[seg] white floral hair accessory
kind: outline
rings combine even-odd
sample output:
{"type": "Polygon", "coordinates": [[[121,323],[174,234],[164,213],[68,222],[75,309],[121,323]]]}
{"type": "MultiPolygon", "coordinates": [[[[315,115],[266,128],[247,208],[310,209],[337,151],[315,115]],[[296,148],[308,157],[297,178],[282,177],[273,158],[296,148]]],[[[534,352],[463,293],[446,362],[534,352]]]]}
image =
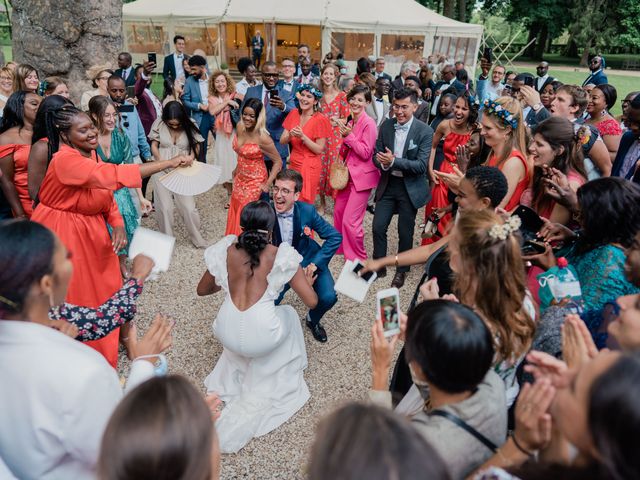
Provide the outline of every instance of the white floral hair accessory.
{"type": "Polygon", "coordinates": [[[495,224],[490,228],[489,232],[489,236],[493,239],[505,240],[510,234],[520,229],[521,224],[521,220],[519,216],[510,216],[505,222],[504,224],[495,224]]]}

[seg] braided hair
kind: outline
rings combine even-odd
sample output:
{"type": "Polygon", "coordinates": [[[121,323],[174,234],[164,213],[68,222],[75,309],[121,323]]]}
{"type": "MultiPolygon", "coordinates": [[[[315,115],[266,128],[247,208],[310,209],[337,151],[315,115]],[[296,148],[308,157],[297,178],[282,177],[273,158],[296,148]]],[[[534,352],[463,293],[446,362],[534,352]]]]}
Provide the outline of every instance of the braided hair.
{"type": "Polygon", "coordinates": [[[255,268],[260,264],[260,254],[270,242],[270,236],[275,224],[276,218],[275,214],[271,206],[267,202],[258,200],[247,204],[242,210],[240,218],[240,225],[243,231],[238,238],[235,248],[244,250],[249,256],[249,263],[252,276],[255,268]]]}
{"type": "Polygon", "coordinates": [[[491,203],[491,207],[496,208],[507,194],[508,188],[507,180],[504,174],[496,167],[484,166],[477,166],[468,169],[464,178],[470,182],[474,187],[479,198],[487,197],[491,203]]]}

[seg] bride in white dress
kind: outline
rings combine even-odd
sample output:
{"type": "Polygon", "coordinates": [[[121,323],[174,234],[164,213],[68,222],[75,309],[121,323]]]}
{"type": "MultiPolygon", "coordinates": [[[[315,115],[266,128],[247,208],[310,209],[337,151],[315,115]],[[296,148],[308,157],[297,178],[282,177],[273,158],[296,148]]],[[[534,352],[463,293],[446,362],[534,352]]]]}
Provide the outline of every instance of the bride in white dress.
{"type": "Polygon", "coordinates": [[[252,438],[263,435],[275,429],[296,413],[308,401],[310,394],[302,374],[307,364],[306,349],[299,317],[291,305],[275,306],[274,302],[287,282],[309,308],[313,308],[318,300],[312,287],[313,277],[299,266],[302,257],[289,245],[284,243],[277,247],[270,244],[271,235],[276,219],[274,209],[264,201],[248,203],[242,211],[240,222],[243,232],[239,237],[228,235],[205,251],[206,271],[198,286],[198,295],[207,295],[224,289],[226,297],[213,324],[214,335],[224,346],[223,352],[215,366],[204,382],[208,392],[216,392],[226,404],[216,424],[222,453],[236,453],[252,438]]]}

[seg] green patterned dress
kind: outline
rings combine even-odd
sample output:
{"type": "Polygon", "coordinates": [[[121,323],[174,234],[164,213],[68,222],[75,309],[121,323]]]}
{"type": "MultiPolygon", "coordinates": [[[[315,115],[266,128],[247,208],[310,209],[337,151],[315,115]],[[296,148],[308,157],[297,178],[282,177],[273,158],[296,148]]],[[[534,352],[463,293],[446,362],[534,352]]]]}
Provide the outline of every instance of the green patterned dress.
{"type": "MultiPolygon", "coordinates": [[[[120,212],[124,221],[124,226],[127,237],[127,245],[117,254],[122,255],[128,255],[128,248],[131,243],[133,235],[139,224],[139,216],[130,189],[125,187],[115,191],[114,196],[120,212]]],[[[98,146],[97,153],[103,162],[115,164],[133,164],[133,157],[131,151],[131,146],[127,135],[117,128],[112,132],[111,147],[111,157],[107,158],[101,147],[98,146]]],[[[110,234],[113,230],[108,226],[110,234]]]]}

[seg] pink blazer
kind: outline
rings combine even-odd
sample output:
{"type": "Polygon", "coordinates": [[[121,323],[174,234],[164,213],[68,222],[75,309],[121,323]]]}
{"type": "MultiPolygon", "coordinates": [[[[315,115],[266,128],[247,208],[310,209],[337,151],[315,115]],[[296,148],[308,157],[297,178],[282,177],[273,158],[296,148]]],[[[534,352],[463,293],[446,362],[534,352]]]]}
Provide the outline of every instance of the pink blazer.
{"type": "Polygon", "coordinates": [[[350,177],[357,191],[371,190],[377,186],[381,175],[379,170],[374,164],[372,158],[375,151],[375,146],[377,138],[377,129],[376,122],[369,116],[363,112],[358,119],[350,134],[343,139],[344,146],[348,147],[348,152],[346,158],[346,163],[349,171],[350,177]]]}

